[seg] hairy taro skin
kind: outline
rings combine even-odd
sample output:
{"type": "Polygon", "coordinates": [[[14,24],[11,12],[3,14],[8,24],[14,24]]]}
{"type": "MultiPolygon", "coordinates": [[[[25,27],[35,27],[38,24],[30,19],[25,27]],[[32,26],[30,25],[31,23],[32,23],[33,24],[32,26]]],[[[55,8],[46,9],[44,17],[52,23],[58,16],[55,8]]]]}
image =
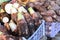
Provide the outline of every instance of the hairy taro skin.
{"type": "Polygon", "coordinates": [[[53,22],[53,21],[52,17],[48,16],[44,16],[45,21],[48,22],[53,22]]]}

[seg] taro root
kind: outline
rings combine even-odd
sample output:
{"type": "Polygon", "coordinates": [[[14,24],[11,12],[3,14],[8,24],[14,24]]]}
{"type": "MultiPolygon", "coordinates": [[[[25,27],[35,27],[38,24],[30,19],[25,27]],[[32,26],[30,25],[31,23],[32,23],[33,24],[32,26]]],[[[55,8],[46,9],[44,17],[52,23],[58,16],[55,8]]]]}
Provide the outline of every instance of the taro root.
{"type": "Polygon", "coordinates": [[[55,14],[54,10],[49,10],[45,12],[41,12],[41,15],[48,16],[53,16],[55,14]]]}
{"type": "Polygon", "coordinates": [[[40,18],[37,14],[33,9],[32,7],[28,8],[29,11],[31,16],[35,23],[36,28],[35,26],[36,30],[38,27],[41,23],[41,22],[40,18]]]}
{"type": "Polygon", "coordinates": [[[30,7],[34,7],[35,6],[33,2],[29,2],[26,6],[30,7]]]}
{"type": "Polygon", "coordinates": [[[14,22],[13,20],[9,20],[11,21],[7,24],[9,28],[9,30],[7,30],[8,34],[10,34],[14,36],[18,36],[17,26],[14,22]]]}
{"type": "Polygon", "coordinates": [[[51,16],[55,19],[57,16],[58,15],[55,15],[51,16]]]}
{"type": "Polygon", "coordinates": [[[44,16],[45,21],[48,22],[53,22],[53,18],[49,16],[44,16]]]}
{"type": "Polygon", "coordinates": [[[11,19],[15,22],[17,23],[17,10],[14,8],[12,8],[11,11],[11,19]]]}
{"type": "Polygon", "coordinates": [[[34,4],[43,5],[44,4],[46,0],[35,0],[37,1],[33,2],[34,4]]]}
{"type": "Polygon", "coordinates": [[[1,14],[3,19],[3,17],[6,17],[10,18],[10,16],[5,12],[1,14]]]}
{"type": "Polygon", "coordinates": [[[0,20],[2,20],[2,14],[0,12],[0,20]]]}
{"type": "Polygon", "coordinates": [[[8,32],[7,31],[5,27],[1,24],[0,25],[0,31],[4,33],[8,32]]]}
{"type": "Polygon", "coordinates": [[[4,27],[6,23],[9,22],[9,16],[3,13],[0,15],[1,16],[0,20],[1,18],[1,24],[4,25],[4,27]],[[4,24],[2,24],[2,23],[3,23],[4,24]]]}
{"type": "Polygon", "coordinates": [[[5,9],[5,5],[9,2],[3,2],[1,5],[1,7],[4,11],[5,9]]]}
{"type": "Polygon", "coordinates": [[[25,36],[25,37],[29,35],[29,32],[27,22],[25,20],[24,16],[20,13],[16,14],[18,15],[17,26],[17,30],[18,28],[19,35],[25,36]]]}
{"type": "Polygon", "coordinates": [[[16,8],[18,8],[19,4],[15,3],[15,4],[8,3],[7,5],[6,3],[5,9],[8,14],[11,14],[11,17],[13,21],[17,22],[17,12],[16,8]],[[17,6],[13,6],[16,4],[17,4],[17,6]]]}
{"type": "Polygon", "coordinates": [[[23,9],[22,12],[22,13],[24,16],[29,28],[30,32],[30,34],[33,34],[35,31],[34,26],[35,28],[34,23],[34,21],[30,15],[24,7],[23,6],[19,8],[20,10],[23,9]]]}
{"type": "Polygon", "coordinates": [[[34,2],[30,2],[26,5],[30,7],[35,7],[35,5],[38,5],[36,7],[38,7],[42,5],[42,3],[38,2],[32,3],[34,2]]]}
{"type": "Polygon", "coordinates": [[[47,13],[45,12],[41,12],[41,15],[47,15],[47,13]]]}
{"type": "Polygon", "coordinates": [[[56,0],[56,5],[57,3],[60,7],[60,0],[56,0]]]}
{"type": "Polygon", "coordinates": [[[40,12],[36,12],[37,14],[40,18],[41,20],[43,17],[40,12]]]}
{"type": "Polygon", "coordinates": [[[3,13],[2,16],[2,22],[5,24],[3,25],[6,26],[8,25],[5,25],[6,24],[9,22],[10,18],[11,17],[7,14],[3,13]]]}
{"type": "Polygon", "coordinates": [[[11,32],[16,32],[17,26],[11,19],[9,23],[10,29],[13,31],[11,32]]]}
{"type": "Polygon", "coordinates": [[[0,40],[6,40],[6,35],[4,35],[4,33],[0,31],[0,40]]]}
{"type": "Polygon", "coordinates": [[[5,23],[9,22],[10,18],[10,16],[6,13],[5,13],[0,14],[2,15],[2,19],[3,23],[5,23]]]}
{"type": "Polygon", "coordinates": [[[13,2],[13,7],[17,9],[18,9],[19,5],[20,7],[19,3],[15,2],[14,4],[13,2]]]}
{"type": "Polygon", "coordinates": [[[55,14],[56,14],[54,10],[48,10],[47,13],[48,17],[49,15],[52,16],[55,14]]]}
{"type": "Polygon", "coordinates": [[[5,23],[9,22],[9,18],[8,17],[4,17],[3,16],[2,21],[5,23]]]}
{"type": "Polygon", "coordinates": [[[52,17],[56,20],[60,22],[60,16],[55,15],[52,17]]]}
{"type": "Polygon", "coordinates": [[[6,39],[9,40],[19,40],[19,38],[11,35],[6,35],[6,39]]]}
{"type": "Polygon", "coordinates": [[[57,16],[56,20],[59,22],[60,22],[60,16],[57,16]]]}
{"type": "Polygon", "coordinates": [[[23,40],[22,37],[19,37],[19,40],[23,40]]]}
{"type": "Polygon", "coordinates": [[[51,4],[47,1],[44,1],[46,2],[42,5],[46,8],[51,4]]]}
{"type": "Polygon", "coordinates": [[[5,5],[5,11],[9,14],[11,14],[11,9],[13,5],[10,3],[9,3],[5,5]]]}
{"type": "Polygon", "coordinates": [[[8,23],[5,23],[4,26],[6,29],[6,30],[10,30],[10,28],[8,23]]]}
{"type": "Polygon", "coordinates": [[[2,16],[2,22],[5,24],[3,24],[9,31],[8,21],[9,23],[10,17],[8,14],[3,13],[2,16]]]}
{"type": "Polygon", "coordinates": [[[8,30],[10,30],[10,28],[7,22],[8,22],[8,18],[4,17],[6,18],[3,18],[3,22],[5,22],[4,25],[4,27],[8,30]],[[6,20],[5,21],[5,19],[6,19],[6,20]]]}
{"type": "Polygon", "coordinates": [[[60,9],[59,5],[58,5],[53,1],[50,2],[51,6],[50,4],[51,7],[49,8],[55,10],[60,9]]]}
{"type": "Polygon", "coordinates": [[[46,11],[46,8],[43,6],[41,6],[42,4],[38,2],[34,3],[28,3],[27,5],[28,7],[32,7],[36,9],[40,12],[46,11]]]}
{"type": "Polygon", "coordinates": [[[40,2],[38,1],[33,4],[38,5],[42,6],[44,3],[45,2],[40,2]]]}
{"type": "Polygon", "coordinates": [[[38,0],[41,2],[45,2],[47,0],[38,0]]]}
{"type": "Polygon", "coordinates": [[[34,8],[36,8],[39,12],[43,12],[46,11],[46,8],[42,6],[38,5],[35,5],[34,8]]]}
{"type": "Polygon", "coordinates": [[[4,15],[5,12],[2,8],[0,11],[0,20],[2,23],[2,18],[3,18],[5,14],[4,15]]]}
{"type": "Polygon", "coordinates": [[[56,10],[56,14],[60,16],[60,10],[56,10]]]}

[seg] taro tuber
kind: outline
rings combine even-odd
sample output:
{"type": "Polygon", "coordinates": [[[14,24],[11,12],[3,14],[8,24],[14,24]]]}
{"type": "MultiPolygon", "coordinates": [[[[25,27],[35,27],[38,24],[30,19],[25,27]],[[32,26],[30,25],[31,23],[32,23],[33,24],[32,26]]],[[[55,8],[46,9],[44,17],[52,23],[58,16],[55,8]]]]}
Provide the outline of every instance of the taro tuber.
{"type": "Polygon", "coordinates": [[[4,11],[5,9],[5,5],[9,2],[3,2],[1,5],[1,7],[4,11]]]}
{"type": "Polygon", "coordinates": [[[48,22],[53,22],[53,18],[49,16],[44,16],[45,21],[48,22]]]}
{"type": "Polygon", "coordinates": [[[25,37],[29,35],[29,31],[27,23],[24,17],[21,13],[18,13],[18,21],[17,19],[18,23],[17,21],[17,27],[19,34],[20,35],[25,36],[25,37]]]}
{"type": "Polygon", "coordinates": [[[53,18],[59,22],[60,22],[60,16],[54,15],[53,18]]]}
{"type": "Polygon", "coordinates": [[[41,22],[40,18],[37,14],[33,9],[32,7],[28,8],[29,11],[31,16],[35,23],[36,28],[37,30],[37,28],[41,23],[41,22]]]}
{"type": "Polygon", "coordinates": [[[19,38],[11,35],[6,35],[6,39],[9,40],[19,40],[19,38]]]}
{"type": "Polygon", "coordinates": [[[2,19],[3,23],[9,22],[10,18],[10,16],[6,13],[2,13],[1,16],[2,14],[2,19]]]}
{"type": "Polygon", "coordinates": [[[30,15],[24,7],[23,6],[19,8],[21,9],[19,10],[23,9],[22,12],[23,16],[24,16],[27,23],[30,31],[31,33],[29,34],[33,34],[35,31],[34,27],[35,29],[34,21],[30,15]]]}
{"type": "Polygon", "coordinates": [[[11,19],[17,23],[17,10],[14,8],[12,8],[11,11],[11,19]]]}
{"type": "Polygon", "coordinates": [[[60,15],[60,10],[56,10],[56,13],[59,17],[60,15]]]}
{"type": "Polygon", "coordinates": [[[1,36],[0,34],[0,40],[6,40],[6,35],[2,34],[1,36]]]}
{"type": "Polygon", "coordinates": [[[40,12],[36,12],[37,14],[40,18],[41,20],[43,17],[40,12]]]}
{"type": "Polygon", "coordinates": [[[59,5],[54,2],[56,1],[50,1],[50,5],[51,3],[50,7],[51,5],[50,9],[56,10],[60,9],[59,5]]]}
{"type": "Polygon", "coordinates": [[[49,10],[45,12],[41,12],[41,15],[48,16],[54,16],[52,15],[56,14],[54,10],[49,10]]]}

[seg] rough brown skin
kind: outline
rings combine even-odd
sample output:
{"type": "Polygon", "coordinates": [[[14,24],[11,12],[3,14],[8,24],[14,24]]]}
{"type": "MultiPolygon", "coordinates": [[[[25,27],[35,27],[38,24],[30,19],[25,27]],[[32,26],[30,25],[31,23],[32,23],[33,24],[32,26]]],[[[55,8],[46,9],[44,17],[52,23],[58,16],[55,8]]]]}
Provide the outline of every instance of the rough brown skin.
{"type": "Polygon", "coordinates": [[[37,0],[39,1],[34,3],[32,2],[33,3],[28,3],[27,6],[32,7],[36,9],[40,12],[43,12],[48,10],[44,7],[46,7],[50,4],[48,2],[46,3],[42,6],[43,5],[39,2],[46,2],[43,0],[37,0]],[[48,4],[47,5],[47,3],[48,3],[48,4]]]}
{"type": "Polygon", "coordinates": [[[17,23],[17,28],[20,36],[21,35],[28,35],[29,32],[27,24],[25,20],[23,19],[19,20],[17,23]],[[26,30],[27,30],[27,31],[26,32],[26,30]]]}
{"type": "MultiPolygon", "coordinates": [[[[45,6],[41,6],[43,5],[45,1],[43,0],[39,0],[35,2],[30,2],[27,4],[30,8],[31,7],[35,8],[41,12],[42,11],[46,11],[46,10],[45,6]]],[[[47,5],[48,5],[48,4],[47,3],[47,5]]]]}
{"type": "MultiPolygon", "coordinates": [[[[2,20],[4,16],[5,17],[11,18],[10,17],[7,13],[6,13],[1,13],[0,16],[1,14],[0,19],[0,21],[3,22],[2,20]]],[[[4,23],[3,25],[7,28],[5,29],[9,29],[8,25],[4,23]]]]}
{"type": "Polygon", "coordinates": [[[36,30],[38,28],[41,23],[40,17],[35,13],[31,14],[30,14],[33,20],[34,20],[35,28],[36,30]]]}
{"type": "Polygon", "coordinates": [[[59,22],[60,22],[60,16],[57,16],[56,20],[59,22]]]}
{"type": "Polygon", "coordinates": [[[16,24],[17,22],[17,13],[13,13],[12,15],[11,13],[11,18],[16,24]]]}
{"type": "Polygon", "coordinates": [[[7,32],[6,28],[2,25],[0,25],[0,31],[4,33],[6,33],[7,32]]]}
{"type": "Polygon", "coordinates": [[[36,11],[37,14],[40,18],[41,20],[43,16],[42,16],[40,12],[36,11]]]}
{"type": "Polygon", "coordinates": [[[49,11],[39,13],[44,16],[49,16],[54,17],[52,16],[56,15],[55,11],[51,10],[47,10],[49,11]]]}
{"type": "Polygon", "coordinates": [[[0,21],[2,18],[2,13],[0,13],[0,21]]]}
{"type": "Polygon", "coordinates": [[[56,14],[60,16],[60,9],[58,10],[56,10],[56,14]]]}
{"type": "Polygon", "coordinates": [[[46,1],[43,5],[46,9],[50,4],[47,0],[46,1]]]}
{"type": "Polygon", "coordinates": [[[45,21],[48,22],[53,22],[53,20],[51,16],[44,16],[45,21]]]}
{"type": "Polygon", "coordinates": [[[6,40],[6,35],[4,35],[8,33],[7,32],[6,28],[2,25],[0,25],[0,32],[1,30],[2,34],[0,34],[0,40],[6,40]]]}
{"type": "Polygon", "coordinates": [[[5,17],[11,18],[10,17],[6,12],[4,12],[0,14],[2,18],[5,17]]]}
{"type": "Polygon", "coordinates": [[[8,30],[10,30],[10,28],[8,23],[4,23],[5,28],[8,30]]]}
{"type": "Polygon", "coordinates": [[[57,17],[56,13],[55,15],[52,16],[55,20],[57,17]]]}
{"type": "Polygon", "coordinates": [[[34,27],[35,29],[34,21],[30,15],[28,14],[30,13],[26,13],[24,14],[23,14],[27,23],[29,27],[29,29],[32,35],[34,33],[35,31],[34,27]]]}
{"type": "Polygon", "coordinates": [[[5,9],[5,5],[9,2],[3,2],[1,5],[1,7],[4,11],[5,9]]]}
{"type": "Polygon", "coordinates": [[[6,35],[6,39],[9,40],[18,40],[20,38],[12,35],[6,35]]]}
{"type": "Polygon", "coordinates": [[[1,36],[0,34],[0,40],[6,40],[6,35],[2,34],[1,36]]]}
{"type": "Polygon", "coordinates": [[[39,12],[43,12],[47,10],[46,9],[44,6],[37,5],[34,5],[34,9],[35,7],[39,12]]]}
{"type": "Polygon", "coordinates": [[[53,16],[52,16],[56,21],[60,22],[60,16],[55,15],[53,16]]]}
{"type": "MultiPolygon", "coordinates": [[[[41,14],[43,16],[41,18],[44,19],[47,22],[48,22],[47,25],[50,25],[48,23],[54,22],[55,19],[55,20],[60,22],[60,13],[59,10],[56,13],[49,11],[50,9],[49,8],[47,9],[47,8],[49,5],[51,6],[48,1],[47,2],[45,2],[46,0],[36,0],[40,2],[35,2],[35,3],[29,3],[29,5],[26,5],[30,7],[30,6],[37,9],[40,15],[41,14]],[[40,4],[41,2],[42,4],[40,4]]],[[[12,20],[15,21],[17,23],[17,29],[15,30],[15,33],[17,31],[19,33],[19,35],[21,35],[24,34],[27,35],[27,33],[25,33],[26,28],[28,30],[27,23],[24,22],[24,21],[21,21],[21,20],[17,21],[17,17],[16,17],[16,14],[13,14],[11,15],[12,20]],[[26,27],[25,26],[26,26],[26,27]]],[[[41,20],[40,21],[38,17],[37,18],[35,14],[33,16],[32,18],[35,19],[34,21],[36,21],[35,24],[36,26],[40,25],[41,20]],[[37,22],[36,20],[38,20],[37,22]],[[35,19],[36,18],[36,19],[35,19]]],[[[17,0],[17,1],[19,4],[22,4],[26,2],[27,3],[26,0],[17,0]]],[[[2,7],[2,9],[6,10],[4,8],[4,7],[7,3],[4,2],[4,3],[2,3],[1,7],[2,7]]],[[[17,39],[15,39],[15,37],[12,36],[9,36],[9,38],[7,38],[9,40],[9,38],[12,38],[12,39],[10,39],[10,40],[14,39],[17,40],[17,39]]],[[[7,14],[2,14],[2,16],[0,16],[0,19],[2,19],[3,17],[6,16],[7,14]]],[[[28,15],[25,15],[25,16],[28,16],[28,17],[25,18],[29,21],[30,21],[31,19],[30,20],[28,15]]],[[[5,35],[2,35],[1,38],[5,39],[5,35]]],[[[10,30],[10,28],[9,27],[5,27],[10,30]]],[[[19,38],[19,40],[22,40],[22,38],[19,38]]],[[[7,24],[4,25],[8,26],[7,24]]],[[[53,0],[53,1],[56,1],[56,0],[53,0]]],[[[55,9],[55,8],[52,8],[55,9]]],[[[3,31],[3,30],[0,30],[3,31]]],[[[30,23],[28,22],[28,23],[30,23]]],[[[58,2],[57,2],[58,3],[58,2]]],[[[60,4],[59,4],[60,5],[60,4]]],[[[58,8],[58,7],[57,8],[58,8]]],[[[53,11],[54,11],[54,10],[53,11]]],[[[56,10],[55,10],[56,11],[56,10]]],[[[37,14],[38,14],[38,13],[37,14]]],[[[40,17],[40,16],[39,16],[40,17]]]]}

